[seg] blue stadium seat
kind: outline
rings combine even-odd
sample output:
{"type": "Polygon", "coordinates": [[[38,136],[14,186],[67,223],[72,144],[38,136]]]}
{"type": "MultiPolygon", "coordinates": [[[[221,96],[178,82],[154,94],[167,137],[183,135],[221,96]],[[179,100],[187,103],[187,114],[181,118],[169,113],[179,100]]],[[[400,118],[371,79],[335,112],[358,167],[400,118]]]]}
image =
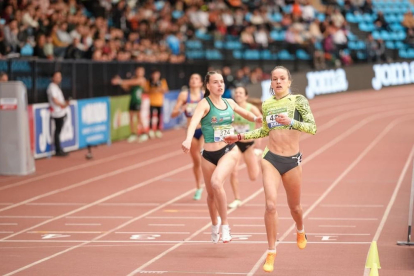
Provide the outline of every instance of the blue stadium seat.
{"type": "Polygon", "coordinates": [[[223,57],[220,51],[216,49],[209,49],[207,50],[206,51],[206,58],[209,60],[219,60],[223,59],[223,57]]]}
{"type": "Polygon", "coordinates": [[[383,31],[380,32],[380,38],[385,41],[388,40],[390,40],[390,36],[388,32],[383,30],[383,31]]]}
{"type": "Polygon", "coordinates": [[[187,50],[186,53],[186,57],[190,59],[201,59],[205,58],[205,52],[202,50],[187,50]]]}
{"type": "Polygon", "coordinates": [[[359,38],[353,34],[353,33],[349,31],[347,34],[347,38],[350,40],[356,40],[359,38]]]}
{"type": "Polygon", "coordinates": [[[359,28],[361,31],[368,32],[372,32],[375,28],[374,24],[372,23],[361,22],[360,24],[359,22],[359,28]]]}
{"type": "Polygon", "coordinates": [[[272,58],[272,54],[269,50],[265,49],[266,50],[261,51],[260,56],[261,54],[261,59],[267,60],[271,60],[272,58]]]}
{"type": "Polygon", "coordinates": [[[251,49],[244,51],[244,58],[248,60],[259,60],[260,58],[260,52],[257,50],[249,50],[251,49]]]}
{"type": "Polygon", "coordinates": [[[357,54],[357,58],[360,60],[365,60],[367,58],[365,53],[361,51],[358,51],[357,54]]]}
{"type": "Polygon", "coordinates": [[[236,59],[242,59],[243,56],[241,51],[237,50],[234,50],[233,53],[233,57],[236,59]]]}
{"type": "Polygon", "coordinates": [[[226,41],[224,47],[227,49],[231,50],[242,49],[243,47],[240,41],[226,41]]]}
{"type": "Polygon", "coordinates": [[[326,17],[324,13],[318,13],[316,17],[320,20],[318,21],[322,21],[320,22],[325,21],[325,17],[326,17]]]}
{"type": "Polygon", "coordinates": [[[396,47],[393,41],[386,41],[385,43],[385,47],[388,49],[396,49],[396,47]]]}
{"type": "Polygon", "coordinates": [[[280,51],[278,54],[278,58],[282,60],[294,60],[295,57],[288,52],[288,51],[284,49],[285,50],[280,51]]]}
{"type": "Polygon", "coordinates": [[[346,14],[346,20],[350,23],[357,23],[356,19],[353,13],[349,12],[346,14]]]}
{"type": "Polygon", "coordinates": [[[379,31],[374,31],[372,34],[373,38],[376,39],[381,39],[381,35],[379,31]]]}
{"type": "Polygon", "coordinates": [[[272,21],[277,22],[281,22],[282,18],[283,18],[281,14],[279,13],[275,13],[270,17],[272,21]]]}
{"type": "Polygon", "coordinates": [[[395,41],[395,48],[398,49],[405,49],[406,47],[406,45],[401,41],[395,41]]]}
{"type": "Polygon", "coordinates": [[[397,32],[397,36],[398,40],[404,40],[406,37],[406,32],[402,30],[397,32]]]}
{"type": "Polygon", "coordinates": [[[178,19],[182,17],[183,15],[183,11],[175,10],[172,12],[172,16],[174,19],[178,19]]]}
{"type": "Polygon", "coordinates": [[[187,40],[185,44],[187,49],[202,49],[203,47],[203,43],[202,45],[201,41],[197,40],[187,40]]]}
{"type": "Polygon", "coordinates": [[[248,23],[249,22],[250,22],[252,15],[249,11],[247,14],[246,12],[245,19],[248,23]]]}
{"type": "Polygon", "coordinates": [[[197,38],[204,40],[211,40],[212,38],[212,36],[211,35],[204,32],[200,30],[196,30],[196,33],[195,34],[197,38]]]}
{"type": "Polygon", "coordinates": [[[219,40],[215,40],[214,45],[214,47],[218,49],[222,49],[224,44],[223,41],[219,40]]]}
{"type": "Polygon", "coordinates": [[[396,22],[392,24],[390,24],[390,27],[392,31],[397,31],[404,30],[404,28],[400,23],[396,22]]]}
{"type": "Polygon", "coordinates": [[[310,60],[311,58],[309,54],[302,49],[298,49],[296,53],[296,54],[298,58],[298,59],[305,60],[310,60]]]}

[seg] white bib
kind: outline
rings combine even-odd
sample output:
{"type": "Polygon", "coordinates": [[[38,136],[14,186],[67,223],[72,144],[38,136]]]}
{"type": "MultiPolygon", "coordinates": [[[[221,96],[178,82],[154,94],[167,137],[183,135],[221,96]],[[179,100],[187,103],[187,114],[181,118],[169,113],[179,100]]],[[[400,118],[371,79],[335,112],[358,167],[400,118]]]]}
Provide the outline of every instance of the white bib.
{"type": "Polygon", "coordinates": [[[234,128],[237,133],[244,133],[250,131],[250,125],[246,124],[233,124],[234,128]]]}
{"type": "Polygon", "coordinates": [[[214,129],[214,142],[218,142],[223,141],[223,138],[227,136],[235,134],[234,133],[234,127],[230,125],[223,125],[219,126],[215,126],[214,129]]]}
{"type": "Polygon", "coordinates": [[[193,116],[195,110],[197,106],[197,103],[190,103],[186,104],[186,110],[187,116],[193,116]]]}
{"type": "MultiPolygon", "coordinates": [[[[279,123],[276,120],[276,119],[278,116],[278,114],[271,114],[271,115],[266,116],[266,121],[269,129],[271,129],[275,127],[282,126],[284,125],[279,123]]],[[[286,112],[281,112],[283,113],[278,113],[281,114],[285,114],[287,117],[288,113],[286,112]]]]}

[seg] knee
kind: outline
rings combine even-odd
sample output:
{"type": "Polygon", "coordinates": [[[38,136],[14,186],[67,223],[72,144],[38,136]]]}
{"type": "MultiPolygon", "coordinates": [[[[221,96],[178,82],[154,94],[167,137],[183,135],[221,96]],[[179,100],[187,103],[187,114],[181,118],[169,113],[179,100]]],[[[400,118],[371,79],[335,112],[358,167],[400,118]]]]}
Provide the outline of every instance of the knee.
{"type": "Polygon", "coordinates": [[[215,197],[214,199],[214,193],[207,193],[207,201],[214,201],[215,197]]]}
{"type": "Polygon", "coordinates": [[[277,213],[276,212],[276,204],[272,202],[267,202],[266,207],[266,213],[273,214],[277,213]]]}
{"type": "Polygon", "coordinates": [[[214,191],[219,191],[222,187],[222,181],[219,179],[214,177],[214,178],[211,179],[211,185],[214,191]]]}
{"type": "Polygon", "coordinates": [[[292,214],[300,214],[302,212],[302,208],[301,205],[298,205],[291,207],[290,210],[292,214]]]}

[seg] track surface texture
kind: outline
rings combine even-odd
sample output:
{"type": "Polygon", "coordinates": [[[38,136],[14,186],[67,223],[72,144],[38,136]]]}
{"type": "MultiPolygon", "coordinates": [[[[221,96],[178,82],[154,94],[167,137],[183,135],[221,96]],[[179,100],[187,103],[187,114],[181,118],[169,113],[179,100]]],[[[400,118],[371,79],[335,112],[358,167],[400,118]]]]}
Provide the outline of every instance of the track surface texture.
{"type": "MultiPolygon", "coordinates": [[[[151,274],[180,275],[266,275],[262,270],[263,259],[267,246],[264,222],[264,197],[261,177],[255,182],[250,181],[243,161],[238,165],[242,206],[228,212],[233,241],[228,244],[210,242],[210,223],[206,203],[206,191],[200,201],[191,200],[195,189],[190,157],[180,150],[186,132],[182,129],[164,132],[164,138],[152,140],[142,144],[121,142],[93,149],[94,159],[85,160],[86,150],[79,150],[62,159],[55,158],[36,160],[36,174],[23,177],[0,176],[0,275],[128,275],[151,274]]],[[[303,177],[302,201],[308,244],[305,250],[298,250],[295,239],[295,227],[288,208],[284,188],[280,186],[278,198],[279,221],[277,254],[273,275],[292,276],[302,275],[307,276],[362,276],[370,273],[364,268],[371,241],[377,241],[381,268],[378,274],[382,276],[414,275],[414,248],[395,245],[398,240],[406,240],[410,191],[414,152],[414,86],[406,86],[373,91],[360,91],[321,96],[309,101],[319,130],[315,136],[303,134],[301,138],[303,177]]],[[[228,180],[225,185],[228,202],[234,200],[228,180]]],[[[263,149],[267,142],[265,138],[260,145],[263,149]]]]}

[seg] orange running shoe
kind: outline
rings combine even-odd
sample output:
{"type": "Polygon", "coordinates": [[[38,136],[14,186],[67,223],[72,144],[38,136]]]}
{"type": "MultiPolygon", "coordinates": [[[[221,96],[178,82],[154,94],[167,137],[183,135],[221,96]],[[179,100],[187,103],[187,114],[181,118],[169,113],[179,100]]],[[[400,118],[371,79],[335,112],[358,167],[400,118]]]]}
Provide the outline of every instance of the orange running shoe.
{"type": "Polygon", "coordinates": [[[263,270],[266,272],[272,272],[274,269],[274,262],[276,255],[276,253],[274,253],[268,252],[267,255],[266,260],[263,266],[263,270]]]}
{"type": "Polygon", "coordinates": [[[297,231],[297,244],[299,248],[300,249],[304,249],[306,247],[307,241],[307,237],[305,233],[304,232],[302,233],[298,233],[297,231]]]}

